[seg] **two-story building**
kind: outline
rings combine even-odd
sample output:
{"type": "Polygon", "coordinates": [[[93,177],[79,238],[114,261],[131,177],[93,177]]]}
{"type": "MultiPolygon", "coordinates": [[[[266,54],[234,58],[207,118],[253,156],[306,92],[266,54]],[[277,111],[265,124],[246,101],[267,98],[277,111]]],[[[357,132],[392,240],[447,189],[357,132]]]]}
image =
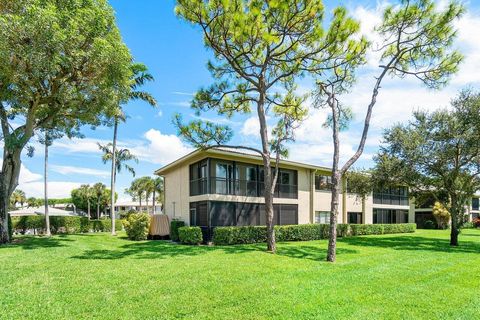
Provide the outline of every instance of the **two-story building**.
{"type": "MultiPolygon", "coordinates": [[[[209,149],[207,150],[197,150],[157,170],[156,174],[164,177],[165,187],[165,195],[164,212],[172,218],[183,219],[187,224],[202,227],[260,225],[265,225],[263,167],[261,156],[221,149],[209,149]]],[[[274,220],[276,225],[318,223],[328,223],[331,197],[331,172],[330,168],[284,160],[279,163],[279,174],[274,196],[274,220]]],[[[410,206],[406,187],[390,188],[374,193],[363,201],[356,195],[345,192],[340,195],[340,208],[339,223],[398,223],[415,222],[415,210],[410,206]]]]}

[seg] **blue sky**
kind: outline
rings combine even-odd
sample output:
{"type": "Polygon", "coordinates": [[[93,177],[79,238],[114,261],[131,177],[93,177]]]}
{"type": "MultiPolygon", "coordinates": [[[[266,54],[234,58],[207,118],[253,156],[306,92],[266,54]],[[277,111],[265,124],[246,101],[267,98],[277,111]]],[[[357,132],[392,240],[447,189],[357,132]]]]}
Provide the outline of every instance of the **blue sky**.
{"type": "MultiPolygon", "coordinates": [[[[130,102],[125,108],[129,120],[119,128],[120,145],[130,148],[141,160],[135,167],[138,176],[152,175],[153,171],[190,150],[176,135],[176,130],[172,124],[172,115],[176,112],[181,112],[188,121],[193,115],[188,102],[199,87],[212,83],[205,65],[211,54],[203,46],[201,31],[174,16],[174,0],[147,0],[137,1],[111,0],[123,38],[136,60],[146,64],[156,80],[143,88],[152,93],[160,104],[156,110],[139,101],[130,102]]],[[[371,157],[378,149],[382,130],[396,122],[406,121],[413,110],[417,108],[433,109],[447,106],[449,101],[459,89],[468,86],[479,87],[480,82],[475,70],[480,70],[480,44],[477,37],[480,26],[479,5],[467,3],[470,12],[459,22],[459,39],[456,44],[466,56],[466,60],[459,73],[448,87],[439,92],[433,92],[423,89],[420,84],[412,80],[388,80],[382,89],[374,115],[372,128],[365,153],[357,166],[366,167],[372,165],[371,157]]],[[[102,182],[109,185],[109,165],[102,164],[96,141],[106,143],[112,136],[111,128],[102,127],[95,130],[84,128],[85,139],[71,141],[65,138],[55,142],[50,151],[50,193],[52,197],[69,196],[70,190],[82,183],[102,182]]],[[[308,119],[297,134],[297,142],[291,146],[291,159],[329,166],[331,157],[331,140],[329,131],[321,127],[327,115],[324,110],[312,110],[308,119]]],[[[370,55],[371,62],[361,71],[359,82],[352,93],[345,98],[355,112],[355,119],[349,131],[342,133],[343,145],[342,149],[343,159],[354,151],[360,131],[363,111],[370,92],[371,84],[377,71],[374,55],[370,55]]],[[[42,183],[43,151],[39,145],[33,158],[23,157],[24,167],[22,171],[20,187],[30,196],[40,196],[43,191],[42,183]]],[[[252,145],[258,145],[256,114],[240,116],[228,120],[210,113],[207,118],[231,125],[235,132],[234,142],[252,145]]],[[[368,1],[342,1],[352,14],[362,22],[362,29],[366,34],[378,19],[384,2],[368,1]]],[[[118,180],[119,198],[124,198],[123,189],[129,185],[132,178],[128,173],[121,173],[118,180]]],[[[301,90],[308,90],[312,86],[306,79],[298,84],[301,90]]],[[[329,12],[338,1],[327,1],[326,7],[329,12]]]]}

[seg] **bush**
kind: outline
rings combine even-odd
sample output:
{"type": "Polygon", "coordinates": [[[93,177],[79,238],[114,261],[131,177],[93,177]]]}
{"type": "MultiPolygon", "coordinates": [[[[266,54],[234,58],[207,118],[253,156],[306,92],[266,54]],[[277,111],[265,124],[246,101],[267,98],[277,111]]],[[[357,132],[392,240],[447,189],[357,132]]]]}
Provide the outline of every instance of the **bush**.
{"type": "Polygon", "coordinates": [[[416,228],[416,224],[414,223],[406,223],[404,224],[387,224],[383,225],[383,233],[386,234],[405,233],[411,233],[415,232],[416,228]]]}
{"type": "MultiPolygon", "coordinates": [[[[53,234],[64,233],[66,234],[83,233],[89,232],[91,228],[91,221],[89,221],[87,217],[73,216],[49,216],[51,233],[53,234]]],[[[13,219],[13,228],[17,230],[21,230],[24,232],[29,229],[38,229],[45,230],[46,226],[45,218],[42,214],[42,216],[27,216],[17,217],[13,219]]]]}
{"type": "MultiPolygon", "coordinates": [[[[245,226],[243,227],[215,227],[212,241],[217,245],[227,245],[266,242],[266,226],[245,226]]],[[[275,231],[276,241],[305,241],[325,239],[329,236],[329,224],[302,224],[300,225],[285,225],[275,226],[275,231]]],[[[413,232],[417,229],[415,224],[398,224],[392,225],[388,224],[374,224],[370,225],[356,224],[337,224],[337,237],[346,237],[354,235],[369,235],[393,233],[402,233],[413,232]]]]}
{"type": "Polygon", "coordinates": [[[480,228],[480,218],[477,218],[472,221],[473,225],[477,228],[480,228]]]}
{"type": "Polygon", "coordinates": [[[266,228],[265,226],[245,226],[243,227],[218,227],[214,229],[213,240],[214,243],[220,245],[242,244],[262,242],[266,242],[267,237],[266,228]]]}
{"type": "Polygon", "coordinates": [[[51,232],[55,234],[56,233],[64,233],[69,234],[80,233],[89,231],[89,221],[87,217],[67,216],[50,216],[50,222],[51,232]]]}
{"type": "Polygon", "coordinates": [[[426,220],[423,225],[424,229],[436,229],[436,225],[433,221],[429,220],[426,220]]]}
{"type": "Polygon", "coordinates": [[[172,220],[170,226],[170,239],[173,241],[177,242],[180,240],[179,237],[178,229],[185,226],[185,222],[180,220],[172,220]]]}
{"type": "Polygon", "coordinates": [[[196,245],[201,244],[203,240],[202,231],[200,227],[187,227],[186,226],[178,228],[178,232],[179,238],[181,243],[185,244],[196,245]]]}
{"type": "MultiPolygon", "coordinates": [[[[98,220],[90,220],[90,229],[94,232],[111,232],[111,219],[102,219],[98,220]]],[[[122,229],[122,220],[116,219],[115,228],[116,231],[121,231],[122,229]]]]}
{"type": "Polygon", "coordinates": [[[470,229],[475,228],[475,226],[473,222],[467,222],[463,223],[463,224],[461,228],[466,229],[470,229]]]}
{"type": "Polygon", "coordinates": [[[137,213],[135,214],[131,214],[128,219],[123,222],[127,235],[130,240],[136,240],[134,241],[142,240],[146,240],[149,232],[150,216],[145,213],[137,213]]]}

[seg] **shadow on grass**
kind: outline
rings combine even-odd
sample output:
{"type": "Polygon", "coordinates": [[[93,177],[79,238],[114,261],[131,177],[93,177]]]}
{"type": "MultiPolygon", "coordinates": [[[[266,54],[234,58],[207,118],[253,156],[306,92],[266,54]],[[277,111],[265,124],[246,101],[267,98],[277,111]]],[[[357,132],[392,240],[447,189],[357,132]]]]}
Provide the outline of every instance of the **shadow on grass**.
{"type": "MultiPolygon", "coordinates": [[[[452,247],[447,239],[432,238],[410,235],[412,236],[404,235],[400,236],[363,236],[344,238],[339,239],[338,241],[346,244],[363,247],[374,247],[387,248],[395,250],[422,251],[450,252],[453,253],[480,253],[480,243],[472,241],[465,241],[465,238],[459,237],[459,247],[452,247]]],[[[471,235],[465,235],[466,237],[471,235]]]]}
{"type": "MultiPolygon", "coordinates": [[[[193,256],[220,251],[226,254],[239,254],[253,252],[266,252],[266,245],[263,243],[244,245],[220,246],[191,246],[178,244],[167,241],[150,241],[144,242],[126,244],[115,250],[88,250],[79,255],[71,256],[75,259],[90,260],[90,259],[109,260],[121,259],[131,257],[138,259],[161,259],[182,256],[193,256]]],[[[326,249],[317,245],[300,245],[292,243],[286,243],[278,245],[277,255],[303,259],[320,260],[324,260],[326,256],[326,249]]],[[[351,249],[339,248],[337,254],[351,254],[359,252],[351,249]]]]}
{"type": "Polygon", "coordinates": [[[133,243],[123,245],[117,249],[113,250],[86,250],[80,255],[73,256],[74,259],[104,259],[109,260],[120,259],[128,257],[133,257],[139,259],[160,259],[181,256],[195,256],[218,250],[222,250],[228,253],[239,253],[257,251],[262,250],[255,245],[249,246],[235,246],[225,247],[203,246],[191,246],[178,244],[167,241],[148,241],[146,242],[131,242],[133,243]]]}
{"type": "MultiPolygon", "coordinates": [[[[315,261],[325,261],[327,254],[327,249],[325,246],[301,245],[293,245],[291,246],[282,246],[278,248],[277,253],[278,255],[293,258],[314,260],[315,261]]],[[[351,249],[343,248],[337,248],[337,255],[354,254],[358,253],[360,251],[351,249]]]]}
{"type": "Polygon", "coordinates": [[[13,242],[11,244],[4,246],[0,246],[0,249],[9,248],[19,247],[25,250],[31,250],[43,248],[65,247],[67,242],[72,242],[76,240],[65,237],[50,237],[28,236],[23,236],[18,238],[14,238],[13,242]]]}

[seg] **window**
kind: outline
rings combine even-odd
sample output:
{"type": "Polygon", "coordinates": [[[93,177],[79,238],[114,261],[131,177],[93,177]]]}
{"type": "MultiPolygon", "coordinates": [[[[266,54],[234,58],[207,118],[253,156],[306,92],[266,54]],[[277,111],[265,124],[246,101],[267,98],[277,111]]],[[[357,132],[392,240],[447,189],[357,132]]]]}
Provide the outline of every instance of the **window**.
{"type": "Polygon", "coordinates": [[[329,224],[330,222],[330,212],[326,211],[316,211],[315,214],[315,221],[316,223],[325,224],[329,224]]]}
{"type": "Polygon", "coordinates": [[[293,170],[280,169],[278,175],[277,184],[276,189],[275,196],[281,198],[286,198],[295,199],[298,197],[297,180],[297,172],[293,170]]]}
{"type": "Polygon", "coordinates": [[[332,177],[328,175],[315,175],[315,190],[331,190],[332,188],[332,177]]]}
{"type": "Polygon", "coordinates": [[[349,224],[359,224],[363,223],[362,220],[362,213],[360,212],[348,212],[347,215],[347,219],[349,224]]]}
{"type": "Polygon", "coordinates": [[[479,198],[472,198],[472,210],[479,210],[479,198]]]}
{"type": "Polygon", "coordinates": [[[373,223],[376,224],[389,224],[404,223],[408,223],[408,211],[404,210],[382,209],[373,209],[373,223]]]}
{"type": "Polygon", "coordinates": [[[203,201],[201,202],[194,202],[190,203],[190,224],[193,226],[199,226],[206,227],[209,225],[208,221],[207,202],[203,201]]]}
{"type": "Polygon", "coordinates": [[[377,190],[373,191],[373,203],[376,204],[402,205],[409,205],[408,193],[408,189],[405,187],[390,187],[377,190]]]}
{"type": "Polygon", "coordinates": [[[215,180],[215,188],[216,194],[234,194],[234,168],[233,164],[221,163],[216,163],[215,180]]]}
{"type": "Polygon", "coordinates": [[[207,160],[203,160],[201,161],[190,165],[190,195],[192,196],[204,194],[208,194],[207,187],[207,177],[208,179],[207,170],[207,160]]]}

